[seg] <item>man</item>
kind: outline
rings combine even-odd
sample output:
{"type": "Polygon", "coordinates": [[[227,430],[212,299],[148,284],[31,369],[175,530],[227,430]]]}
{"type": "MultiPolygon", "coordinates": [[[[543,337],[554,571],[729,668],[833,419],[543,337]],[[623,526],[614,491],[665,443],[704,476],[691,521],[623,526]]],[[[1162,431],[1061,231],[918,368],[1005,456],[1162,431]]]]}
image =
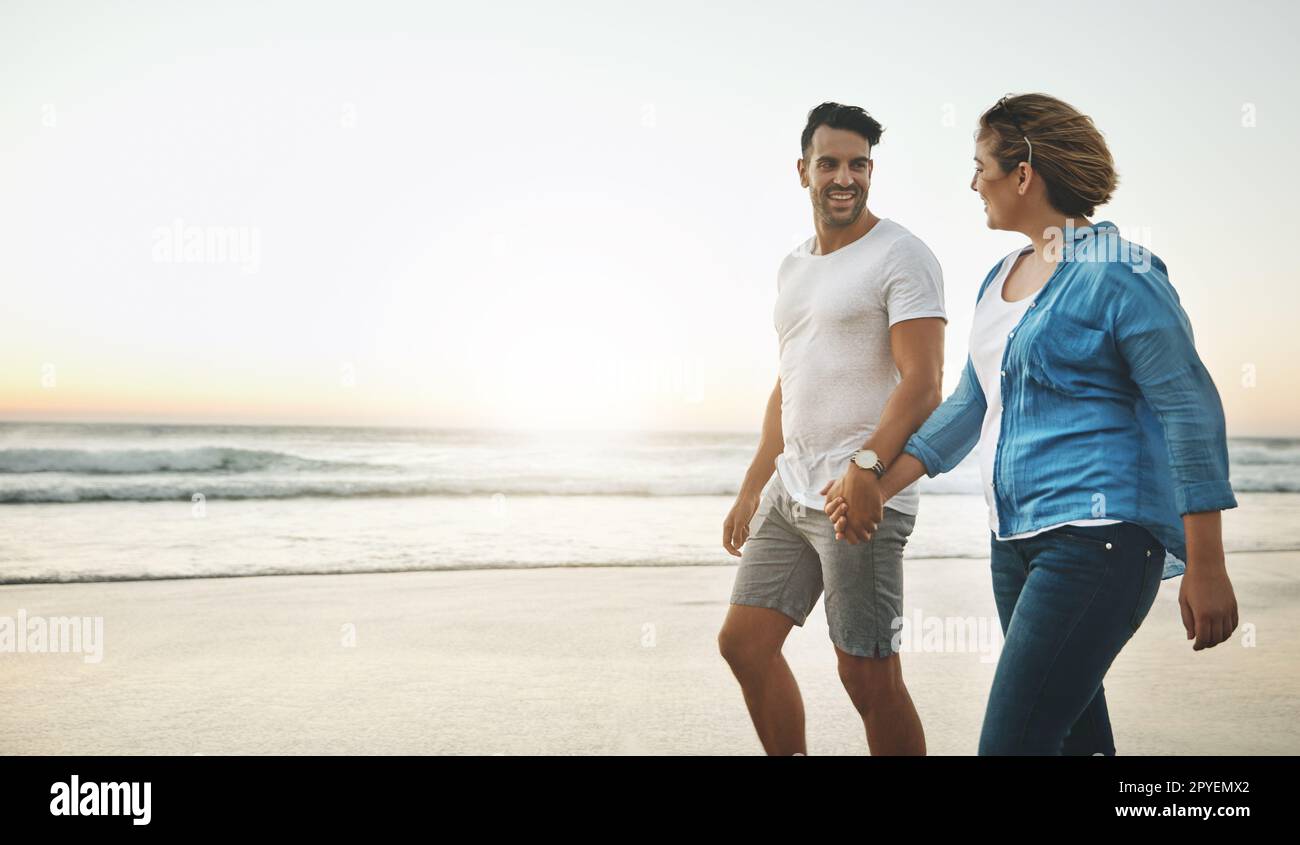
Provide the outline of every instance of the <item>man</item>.
{"type": "Polygon", "coordinates": [[[723,546],[741,559],[718,647],[741,685],[747,707],[766,753],[777,755],[806,754],[803,707],[796,682],[780,651],[793,624],[802,626],[824,588],[826,615],[843,685],[862,717],[871,754],[925,754],[924,730],[903,682],[899,655],[892,650],[893,620],[902,617],[902,551],[914,524],[919,498],[913,484],[883,506],[878,481],[910,436],[940,403],[945,316],[940,265],[925,245],[900,224],[877,217],[866,207],[873,168],[871,156],[883,127],[861,108],[826,102],[809,112],[797,168],[801,185],[809,191],[816,234],[786,257],[780,268],[774,320],[780,349],[779,378],[767,405],[759,447],[724,525],[723,546]],[[824,511],[827,498],[845,496],[849,517],[841,539],[824,511]]]}

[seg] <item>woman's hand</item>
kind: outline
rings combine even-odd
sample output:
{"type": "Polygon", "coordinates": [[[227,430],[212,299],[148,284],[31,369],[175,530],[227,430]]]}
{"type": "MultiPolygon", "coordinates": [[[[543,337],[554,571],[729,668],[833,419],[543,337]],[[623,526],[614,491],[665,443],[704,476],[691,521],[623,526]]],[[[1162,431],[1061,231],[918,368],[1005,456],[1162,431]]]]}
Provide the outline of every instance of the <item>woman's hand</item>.
{"type": "Polygon", "coordinates": [[[1238,625],[1238,611],[1234,591],[1226,571],[1225,558],[1222,545],[1221,511],[1186,513],[1184,520],[1187,551],[1186,568],[1179,591],[1179,602],[1182,620],[1189,640],[1195,638],[1194,650],[1210,648],[1228,639],[1238,625]]]}
{"type": "Polygon", "coordinates": [[[846,517],[848,510],[848,506],[842,496],[833,498],[829,498],[825,509],[834,526],[836,533],[836,539],[843,539],[844,533],[847,527],[847,521],[846,517]]]}
{"type": "Polygon", "coordinates": [[[1238,624],[1238,611],[1232,584],[1223,566],[1192,566],[1189,560],[1189,565],[1181,580],[1179,602],[1182,619],[1188,640],[1195,638],[1194,650],[1210,648],[1229,639],[1238,624]]]}

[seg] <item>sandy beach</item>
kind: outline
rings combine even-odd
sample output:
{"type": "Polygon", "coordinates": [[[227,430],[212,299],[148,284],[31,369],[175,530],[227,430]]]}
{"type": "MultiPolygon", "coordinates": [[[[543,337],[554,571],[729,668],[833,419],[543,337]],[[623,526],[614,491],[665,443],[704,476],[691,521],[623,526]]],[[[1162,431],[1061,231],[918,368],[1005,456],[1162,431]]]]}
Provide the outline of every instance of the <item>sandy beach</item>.
{"type": "MultiPolygon", "coordinates": [[[[715,646],[734,570],[730,566],[651,568],[602,567],[262,577],[0,586],[0,615],[104,617],[103,655],[96,664],[75,653],[0,653],[0,754],[687,754],[760,754],[737,686],[715,646]]],[[[1106,686],[1120,754],[1300,754],[1295,667],[1300,650],[1295,624],[1297,552],[1229,556],[1243,624],[1254,625],[1255,646],[1243,646],[1242,632],[1213,650],[1193,653],[1177,619],[1177,579],[1165,582],[1151,615],[1109,673],[1106,686]]],[[[930,754],[973,755],[995,663],[971,644],[966,649],[905,654],[905,675],[924,723],[930,754]]],[[[805,697],[810,755],[867,753],[862,727],[839,683],[821,606],[803,628],[794,629],[785,649],[805,697]]],[[[909,560],[908,614],[995,617],[984,560],[909,560]]]]}

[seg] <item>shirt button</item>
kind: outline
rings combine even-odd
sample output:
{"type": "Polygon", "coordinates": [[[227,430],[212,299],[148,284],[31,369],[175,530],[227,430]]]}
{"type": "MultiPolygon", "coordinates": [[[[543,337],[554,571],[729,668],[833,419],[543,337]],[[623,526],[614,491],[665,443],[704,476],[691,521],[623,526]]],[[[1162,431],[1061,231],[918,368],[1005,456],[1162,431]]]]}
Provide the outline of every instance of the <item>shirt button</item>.
{"type": "Polygon", "coordinates": [[[1108,542],[1105,544],[1105,548],[1108,550],[1112,549],[1112,543],[1108,542]]]}
{"type": "Polygon", "coordinates": [[[1013,338],[1014,336],[1014,331],[1011,331],[1008,336],[1009,338],[1013,338]]]}
{"type": "Polygon", "coordinates": [[[1031,301],[1030,306],[1028,306],[1032,308],[1036,305],[1036,301],[1031,301]]]}
{"type": "Polygon", "coordinates": [[[1146,551],[1146,556],[1149,557],[1151,556],[1151,551],[1149,550],[1146,551]]]}
{"type": "Polygon", "coordinates": [[[1007,371],[1003,370],[999,372],[1001,376],[1004,377],[1006,376],[1006,372],[1007,371]]]}

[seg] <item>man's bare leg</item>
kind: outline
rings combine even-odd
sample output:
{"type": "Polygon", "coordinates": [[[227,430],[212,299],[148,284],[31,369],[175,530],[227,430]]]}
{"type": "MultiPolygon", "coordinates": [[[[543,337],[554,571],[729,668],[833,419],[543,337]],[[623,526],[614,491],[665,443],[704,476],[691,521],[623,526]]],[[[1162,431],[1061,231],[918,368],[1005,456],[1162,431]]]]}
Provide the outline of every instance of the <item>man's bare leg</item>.
{"type": "Polygon", "coordinates": [[[765,752],[770,755],[806,754],[803,704],[795,679],[781,652],[782,645],[794,623],[790,617],[773,609],[732,604],[718,637],[719,648],[740,684],[748,710],[765,752]]]}
{"type": "Polygon", "coordinates": [[[926,755],[926,748],[922,724],[903,681],[900,656],[896,653],[886,658],[853,656],[835,647],[840,677],[864,723],[869,749],[873,756],[900,755],[926,755]]]}

